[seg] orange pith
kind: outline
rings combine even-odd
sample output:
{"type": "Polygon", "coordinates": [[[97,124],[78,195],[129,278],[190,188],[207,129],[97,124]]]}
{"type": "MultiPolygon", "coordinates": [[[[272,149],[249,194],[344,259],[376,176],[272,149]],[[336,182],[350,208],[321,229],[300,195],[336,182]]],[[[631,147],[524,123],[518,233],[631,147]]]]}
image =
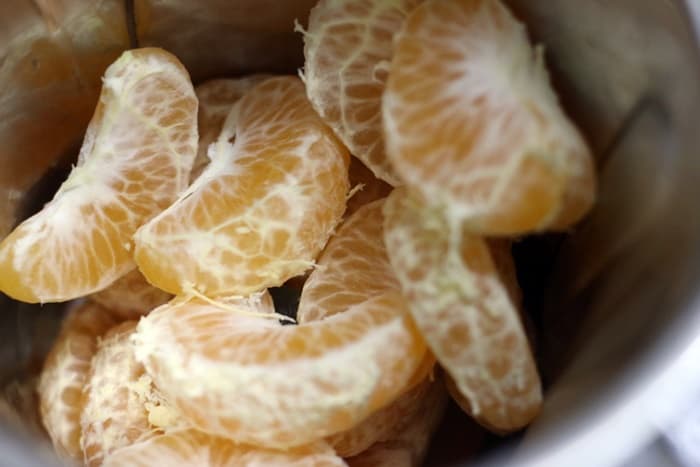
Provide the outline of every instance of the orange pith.
{"type": "Polygon", "coordinates": [[[322,442],[317,442],[310,445],[283,451],[276,451],[258,447],[241,445],[231,440],[203,433],[192,429],[157,436],[149,440],[120,450],[107,458],[103,467],[152,467],[156,465],[226,467],[282,466],[301,467],[341,467],[345,464],[328,445],[322,442]]]}
{"type": "Polygon", "coordinates": [[[198,121],[199,135],[199,141],[197,153],[190,177],[191,180],[197,179],[209,162],[208,150],[210,145],[215,142],[221,132],[224,123],[232,107],[240,98],[257,84],[272,76],[263,74],[257,74],[234,79],[218,79],[210,80],[196,86],[195,90],[199,103],[198,121]]]}
{"type": "Polygon", "coordinates": [[[197,136],[196,119],[197,101],[187,72],[173,55],[159,49],[138,49],[126,52],[106,70],[100,99],[87,131],[77,164],[52,201],[41,211],[21,224],[0,245],[0,290],[16,299],[32,303],[70,300],[102,289],[134,268],[131,237],[138,227],[169,205],[187,185],[189,172],[196,152],[197,136]]]}
{"type": "Polygon", "coordinates": [[[140,364],[135,361],[130,338],[137,323],[129,320],[111,329],[100,343],[91,363],[90,373],[83,391],[83,407],[80,418],[81,432],[80,442],[86,466],[100,466],[104,457],[121,448],[150,438],[167,429],[182,425],[177,412],[167,405],[140,364]]]}
{"type": "Polygon", "coordinates": [[[396,397],[415,373],[426,350],[412,323],[405,313],[406,303],[397,292],[390,291],[376,296],[322,321],[296,326],[281,326],[275,321],[245,316],[248,310],[244,305],[227,309],[192,299],[173,302],[155,310],[140,321],[135,338],[137,356],[164,394],[196,428],[247,443],[274,448],[298,446],[349,428],[396,397]]]}
{"type": "Polygon", "coordinates": [[[525,29],[498,0],[428,0],[411,12],[397,36],[382,106],[387,154],[401,180],[431,203],[448,207],[452,218],[466,221],[473,232],[489,235],[512,235],[548,229],[564,229],[581,218],[594,202],[595,182],[591,155],[580,134],[564,114],[550,85],[540,48],[533,50],[528,41],[525,29]]]}
{"type": "Polygon", "coordinates": [[[347,176],[348,154],[310,106],[300,80],[295,77],[279,77],[264,81],[244,96],[233,109],[216,144],[212,162],[181,198],[136,233],[136,261],[149,282],[173,294],[186,294],[194,290],[208,296],[247,295],[271,286],[279,286],[287,279],[300,274],[310,267],[342,215],[348,186],[347,176]]]}
{"type": "Polygon", "coordinates": [[[385,240],[390,259],[411,307],[412,315],[436,358],[456,382],[458,388],[471,404],[471,413],[486,425],[501,431],[516,430],[528,424],[538,413],[541,403],[540,381],[524,329],[519,317],[519,311],[493,262],[487,243],[483,239],[451,226],[441,211],[426,205],[403,189],[396,189],[389,197],[385,205],[385,240]]]}
{"type": "Polygon", "coordinates": [[[62,328],[45,361],[37,389],[39,397],[39,408],[42,420],[56,451],[62,458],[77,462],[82,461],[82,453],[80,445],[80,415],[82,408],[81,394],[88,377],[92,357],[96,351],[99,337],[119,322],[117,317],[109,311],[96,304],[87,302],[75,305],[70,311],[62,324],[62,328]]]}
{"type": "Polygon", "coordinates": [[[392,39],[410,10],[418,4],[420,0],[321,0],[311,11],[308,28],[304,35],[305,45],[304,52],[305,58],[304,79],[309,97],[314,107],[335,131],[353,155],[359,158],[379,178],[395,186],[401,182],[385,156],[381,119],[381,98],[387,76],[388,63],[392,55],[392,39]]]}

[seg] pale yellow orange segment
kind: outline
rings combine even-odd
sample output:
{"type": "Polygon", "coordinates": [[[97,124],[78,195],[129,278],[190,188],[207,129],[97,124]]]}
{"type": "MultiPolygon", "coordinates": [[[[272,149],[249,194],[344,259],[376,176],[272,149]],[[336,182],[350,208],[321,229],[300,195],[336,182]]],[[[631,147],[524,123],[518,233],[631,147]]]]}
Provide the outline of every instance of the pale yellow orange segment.
{"type": "Polygon", "coordinates": [[[100,343],[97,351],[92,360],[89,377],[83,391],[83,407],[80,418],[81,434],[80,442],[84,457],[85,466],[101,466],[104,457],[121,448],[150,438],[166,430],[185,426],[176,411],[166,403],[141,364],[136,361],[130,339],[137,322],[130,321],[123,323],[109,331],[100,343]]]}
{"type": "Polygon", "coordinates": [[[88,378],[91,360],[97,349],[98,338],[118,323],[118,318],[108,310],[96,304],[82,301],[71,308],[63,323],[60,331],[46,359],[38,382],[39,410],[43,424],[59,456],[67,461],[81,462],[83,457],[80,445],[80,415],[82,408],[82,390],[88,378]]]}
{"type": "Polygon", "coordinates": [[[351,157],[349,169],[349,180],[351,188],[350,197],[347,201],[344,217],[349,217],[361,207],[372,202],[386,197],[392,191],[392,186],[378,178],[357,158],[351,157]]]}
{"type": "Polygon", "coordinates": [[[295,77],[280,77],[267,80],[253,88],[234,107],[211,154],[212,161],[202,174],[174,204],[141,228],[135,235],[137,264],[150,283],[173,294],[188,294],[194,291],[209,296],[247,295],[284,282],[310,268],[342,216],[348,187],[348,153],[308,103],[301,80],[295,77]]]}
{"type": "Polygon", "coordinates": [[[393,49],[392,40],[410,10],[418,4],[420,0],[321,0],[311,11],[308,24],[308,30],[304,32],[304,79],[308,95],[314,107],[341,139],[353,155],[360,159],[376,176],[392,185],[399,185],[400,181],[385,154],[381,118],[381,99],[387,77],[388,65],[393,49]]]}
{"type": "MultiPolygon", "coordinates": [[[[385,251],[383,236],[383,199],[362,206],[344,222],[329,242],[319,259],[316,267],[304,284],[296,319],[301,323],[310,323],[343,313],[374,297],[390,291],[399,291],[400,287],[385,251]]],[[[417,370],[400,391],[395,399],[350,429],[326,438],[341,456],[351,456],[357,454],[385,437],[406,419],[417,406],[416,402],[423,396],[430,384],[429,380],[435,359],[427,352],[417,370]]]]}
{"type": "Polygon", "coordinates": [[[479,237],[465,232],[448,222],[441,210],[429,207],[404,189],[395,189],[385,204],[384,234],[388,254],[403,290],[411,306],[411,314],[434,355],[454,380],[460,391],[470,403],[473,416],[485,425],[500,431],[516,430],[526,425],[538,414],[542,399],[539,376],[519,313],[493,262],[487,243],[479,237]]]}
{"type": "Polygon", "coordinates": [[[245,443],[280,449],[307,444],[321,438],[350,428],[398,396],[416,371],[427,349],[406,312],[407,305],[399,292],[387,292],[356,305],[344,312],[317,322],[295,326],[281,326],[277,321],[248,316],[250,309],[244,306],[225,308],[193,299],[176,300],[155,310],[140,321],[134,337],[136,354],[163,393],[196,428],[245,443]]]}
{"type": "Polygon", "coordinates": [[[443,417],[448,399],[445,387],[441,380],[438,379],[430,384],[427,391],[417,400],[415,405],[403,424],[394,426],[393,431],[386,434],[385,438],[358,455],[345,459],[350,467],[418,467],[422,465],[432,437],[443,417]]]}
{"type": "Polygon", "coordinates": [[[244,94],[257,84],[273,75],[256,74],[234,79],[216,79],[210,80],[196,86],[195,90],[199,103],[198,119],[199,141],[197,153],[190,177],[192,181],[199,176],[210,161],[208,151],[211,144],[215,142],[221,132],[223,125],[233,106],[244,94]]]}
{"type": "Polygon", "coordinates": [[[197,100],[187,72],[174,56],[160,49],[136,49],[125,53],[105,71],[100,99],[86,133],[77,164],[51,201],[38,213],[21,224],[0,245],[0,291],[25,302],[44,302],[65,301],[101,290],[134,268],[132,236],[138,227],[172,203],[186,186],[197,147],[197,100]]]}
{"type": "Polygon", "coordinates": [[[91,300],[121,315],[126,319],[136,319],[170,300],[173,296],[165,292],[150,285],[139,271],[136,269],[118,279],[105,289],[89,296],[91,300]]]}
{"type": "Polygon", "coordinates": [[[322,442],[318,442],[305,446],[283,451],[277,451],[259,447],[242,445],[230,440],[191,429],[162,435],[117,451],[105,460],[104,467],[151,467],[159,465],[185,467],[339,467],[346,466],[344,461],[336,455],[328,445],[322,442]]]}
{"type": "Polygon", "coordinates": [[[297,320],[301,323],[307,323],[319,320],[338,313],[344,312],[351,307],[362,303],[372,297],[390,291],[400,291],[400,286],[388,258],[383,239],[383,216],[382,209],[384,202],[383,198],[361,207],[354,214],[344,221],[330,241],[317,261],[317,266],[306,281],[303,288],[297,313],[297,320]]]}
{"type": "Polygon", "coordinates": [[[581,135],[564,113],[550,84],[541,48],[531,48],[525,29],[499,0],[427,0],[411,12],[397,35],[382,106],[387,156],[402,180],[432,204],[444,206],[450,211],[449,217],[465,222],[472,231],[486,235],[511,235],[550,229],[564,229],[579,220],[593,205],[595,194],[595,176],[591,154],[581,135]]]}
{"type": "Polygon", "coordinates": [[[368,449],[376,443],[389,440],[407,424],[413,419],[413,415],[421,408],[422,400],[430,391],[433,384],[440,384],[425,377],[422,382],[410,389],[390,404],[374,413],[357,425],[349,430],[331,436],[326,439],[339,455],[343,457],[349,457],[357,455],[368,449]]]}

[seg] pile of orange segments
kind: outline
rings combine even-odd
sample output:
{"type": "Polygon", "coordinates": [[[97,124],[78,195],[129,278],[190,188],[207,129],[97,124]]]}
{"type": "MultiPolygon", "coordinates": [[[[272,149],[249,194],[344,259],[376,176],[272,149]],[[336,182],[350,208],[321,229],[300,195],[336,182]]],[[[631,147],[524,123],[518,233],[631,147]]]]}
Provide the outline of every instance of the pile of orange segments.
{"type": "Polygon", "coordinates": [[[154,48],[127,51],[105,71],[102,92],[73,171],[44,209],[18,226],[0,245],[0,290],[15,299],[33,303],[75,301],[39,378],[40,415],[57,452],[67,463],[91,465],[285,465],[308,466],[363,465],[420,465],[449,395],[476,421],[498,434],[520,430],[536,418],[543,399],[539,377],[522,318],[509,239],[537,232],[569,229],[591,209],[596,191],[592,158],[582,137],[563,112],[550,85],[541,50],[529,43],[525,29],[499,0],[321,0],[311,12],[303,37],[305,64],[301,77],[258,75],[192,85],[187,71],[173,54],[154,48]],[[277,311],[268,289],[290,282],[303,285],[295,317],[277,311]]]}

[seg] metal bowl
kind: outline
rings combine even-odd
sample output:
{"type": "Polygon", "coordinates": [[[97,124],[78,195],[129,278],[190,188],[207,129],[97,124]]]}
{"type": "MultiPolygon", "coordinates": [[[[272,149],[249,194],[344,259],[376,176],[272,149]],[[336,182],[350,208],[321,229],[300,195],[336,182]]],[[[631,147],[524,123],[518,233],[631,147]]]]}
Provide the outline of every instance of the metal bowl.
{"type": "MultiPolygon", "coordinates": [[[[539,332],[538,355],[546,386],[546,402],[543,414],[524,435],[491,451],[496,457],[468,462],[540,466],[617,465],[673,424],[700,396],[700,268],[700,153],[700,57],[698,46],[700,8],[695,0],[510,0],[513,10],[528,24],[533,40],[545,44],[548,63],[565,106],[582,129],[596,154],[600,181],[599,203],[583,223],[565,235],[523,239],[515,248],[528,309],[539,332]]],[[[0,9],[0,239],[17,223],[41,207],[70,168],[99,93],[101,74],[109,63],[128,47],[156,45],[174,52],[189,69],[194,81],[256,71],[293,72],[302,65],[300,36],[292,31],[295,17],[303,22],[315,0],[284,1],[266,0],[98,0],[4,0],[0,9]]],[[[61,318],[61,305],[29,306],[0,297],[0,376],[6,403],[0,405],[6,423],[0,434],[2,465],[45,465],[53,463],[30,412],[32,395],[23,393],[19,384],[37,371],[61,318]]]]}

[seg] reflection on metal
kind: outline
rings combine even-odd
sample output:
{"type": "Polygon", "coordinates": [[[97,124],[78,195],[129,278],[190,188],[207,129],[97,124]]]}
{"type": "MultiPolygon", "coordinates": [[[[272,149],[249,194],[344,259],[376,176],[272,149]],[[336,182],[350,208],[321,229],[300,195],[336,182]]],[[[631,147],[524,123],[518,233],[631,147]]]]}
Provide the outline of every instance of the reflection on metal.
{"type": "Polygon", "coordinates": [[[21,204],[25,193],[56,161],[74,156],[95,105],[101,82],[100,78],[104,70],[128,45],[123,8],[121,0],[105,0],[86,2],[65,0],[51,1],[11,0],[0,3],[0,134],[0,237],[4,237],[18,219],[17,207],[21,204]]]}
{"type": "MultiPolygon", "coordinates": [[[[669,208],[673,202],[673,183],[677,149],[675,131],[662,104],[650,98],[643,98],[631,113],[618,134],[599,171],[600,187],[597,206],[587,220],[564,245],[558,257],[543,318],[547,353],[550,358],[548,372],[553,373],[566,362],[563,357],[577,349],[585,347],[590,336],[598,327],[609,325],[610,311],[626,300],[633,301],[643,298],[647,304],[653,301],[652,288],[636,289],[635,283],[643,280],[664,259],[657,256],[669,254],[665,248],[640,248],[650,233],[661,228],[660,236],[666,236],[669,223],[664,217],[675,215],[669,208]]],[[[624,341],[627,333],[632,340],[639,331],[635,323],[645,324],[646,320],[639,319],[642,312],[627,306],[631,317],[623,310],[615,314],[621,325],[615,332],[617,345],[624,341]]],[[[656,314],[653,308],[648,312],[656,314]]]]}
{"type": "Polygon", "coordinates": [[[161,46],[178,56],[190,72],[195,83],[208,78],[256,72],[293,73],[302,65],[301,36],[293,31],[295,19],[304,23],[315,0],[280,1],[276,0],[167,0],[134,0],[137,39],[140,46],[161,46]]]}
{"type": "MultiPolygon", "coordinates": [[[[598,203],[590,217],[563,243],[546,292],[542,321],[544,368],[553,384],[548,391],[543,415],[529,431],[512,465],[615,465],[655,436],[658,425],[647,418],[658,398],[645,392],[653,382],[655,388],[676,384],[659,376],[674,377],[667,370],[700,332],[697,303],[700,280],[700,222],[696,200],[700,199],[700,132],[696,129],[700,107],[700,64],[694,31],[682,3],[627,0],[579,2],[516,2],[522,16],[530,19],[534,35],[547,43],[551,63],[566,94],[565,100],[598,151],[601,182],[598,203]]],[[[687,383],[679,389],[693,390],[687,383]]]]}

